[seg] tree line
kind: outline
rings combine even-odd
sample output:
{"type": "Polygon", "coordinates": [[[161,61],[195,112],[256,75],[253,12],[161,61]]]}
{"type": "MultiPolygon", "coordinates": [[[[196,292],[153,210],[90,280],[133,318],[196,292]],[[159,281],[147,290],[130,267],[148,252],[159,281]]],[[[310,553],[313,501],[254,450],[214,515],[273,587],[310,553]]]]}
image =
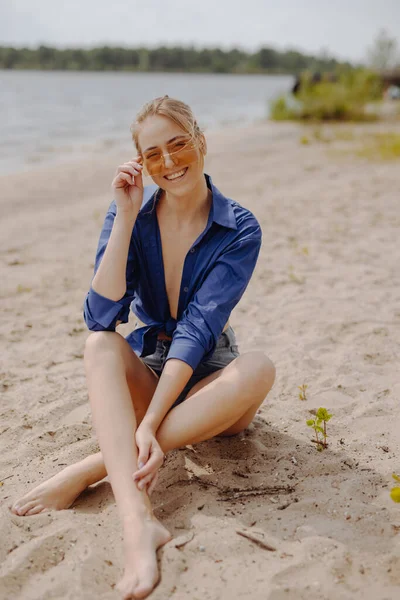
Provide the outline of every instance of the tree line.
{"type": "Polygon", "coordinates": [[[42,45],[37,48],[17,48],[0,46],[0,69],[20,69],[88,71],[177,72],[232,73],[242,74],[253,73],[286,74],[298,74],[305,70],[325,72],[332,71],[341,66],[350,67],[348,62],[340,62],[328,56],[315,56],[304,54],[295,50],[279,51],[269,47],[262,47],[257,52],[251,53],[239,49],[223,50],[218,48],[170,47],[163,46],[151,49],[143,47],[133,48],[102,46],[90,49],[71,48],[63,49],[42,45]]]}

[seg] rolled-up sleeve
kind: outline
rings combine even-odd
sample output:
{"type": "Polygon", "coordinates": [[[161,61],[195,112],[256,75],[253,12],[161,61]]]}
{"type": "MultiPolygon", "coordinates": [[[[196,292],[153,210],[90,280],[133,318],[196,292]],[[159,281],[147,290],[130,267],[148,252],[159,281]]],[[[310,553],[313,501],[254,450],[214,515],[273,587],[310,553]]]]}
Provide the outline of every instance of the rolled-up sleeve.
{"type": "Polygon", "coordinates": [[[203,283],[186,309],[177,324],[167,359],[175,358],[187,363],[194,371],[204,356],[211,355],[215,348],[216,343],[233,309],[241,298],[247,287],[257,262],[262,240],[261,229],[256,219],[252,217],[231,242],[218,258],[210,270],[203,283]]]}
{"type": "MultiPolygon", "coordinates": [[[[128,322],[130,306],[133,296],[138,276],[136,253],[132,237],[128,253],[126,272],[126,293],[120,300],[115,301],[98,294],[91,286],[86,296],[84,304],[84,319],[90,331],[115,331],[117,321],[128,322]]],[[[110,237],[116,214],[116,209],[115,202],[112,202],[106,215],[100,236],[96,253],[94,272],[94,276],[98,269],[107,246],[110,237]]]]}

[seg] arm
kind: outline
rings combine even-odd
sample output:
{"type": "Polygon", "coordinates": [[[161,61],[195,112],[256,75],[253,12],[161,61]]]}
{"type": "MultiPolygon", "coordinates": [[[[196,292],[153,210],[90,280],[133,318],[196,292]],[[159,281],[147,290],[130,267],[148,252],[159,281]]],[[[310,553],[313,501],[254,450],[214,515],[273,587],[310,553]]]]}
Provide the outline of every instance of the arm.
{"type": "Polygon", "coordinates": [[[148,426],[155,434],[164,418],[164,417],[183,389],[193,373],[193,369],[189,365],[182,361],[173,359],[166,362],[153,397],[142,422],[144,426],[148,426]]]}
{"type": "Polygon", "coordinates": [[[249,282],[255,267],[261,246],[261,229],[252,215],[248,222],[212,266],[203,283],[186,309],[177,325],[167,360],[154,395],[144,418],[144,423],[156,432],[166,414],[188,381],[193,372],[206,354],[211,354],[231,312],[242,296],[249,282]]]}
{"type": "Polygon", "coordinates": [[[126,215],[117,213],[113,221],[112,229],[101,260],[92,282],[92,289],[101,295],[115,301],[120,300],[125,294],[127,290],[126,279],[126,272],[128,253],[132,233],[135,223],[137,215],[126,215]]]}
{"type": "Polygon", "coordinates": [[[114,331],[117,324],[128,321],[129,309],[132,299],[138,273],[138,269],[134,249],[131,245],[131,237],[137,214],[126,215],[117,213],[114,203],[112,203],[107,213],[101,233],[96,254],[95,265],[95,275],[90,289],[85,299],[84,312],[84,319],[89,329],[93,331],[107,330],[114,331]]]}
{"type": "Polygon", "coordinates": [[[84,307],[84,319],[89,329],[95,331],[107,330],[114,331],[117,323],[128,321],[129,311],[137,278],[137,266],[133,249],[133,242],[132,233],[143,199],[142,165],[137,162],[140,158],[124,163],[117,168],[112,184],[115,200],[111,205],[105,219],[97,250],[95,264],[95,275],[92,281],[92,285],[86,297],[84,307]]]}

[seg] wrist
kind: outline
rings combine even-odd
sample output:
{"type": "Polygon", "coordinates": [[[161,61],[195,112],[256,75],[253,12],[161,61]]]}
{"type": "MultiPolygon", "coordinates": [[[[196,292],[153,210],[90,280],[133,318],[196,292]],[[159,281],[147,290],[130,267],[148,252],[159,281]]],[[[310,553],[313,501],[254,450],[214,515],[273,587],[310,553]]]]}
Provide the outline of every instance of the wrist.
{"type": "Polygon", "coordinates": [[[146,429],[155,435],[159,425],[158,424],[154,416],[152,415],[145,415],[143,419],[140,424],[140,427],[146,429]]]}
{"type": "Polygon", "coordinates": [[[124,210],[120,209],[117,206],[117,210],[115,220],[118,223],[126,224],[130,226],[131,226],[135,223],[139,210],[133,209],[128,210],[124,210]]]}

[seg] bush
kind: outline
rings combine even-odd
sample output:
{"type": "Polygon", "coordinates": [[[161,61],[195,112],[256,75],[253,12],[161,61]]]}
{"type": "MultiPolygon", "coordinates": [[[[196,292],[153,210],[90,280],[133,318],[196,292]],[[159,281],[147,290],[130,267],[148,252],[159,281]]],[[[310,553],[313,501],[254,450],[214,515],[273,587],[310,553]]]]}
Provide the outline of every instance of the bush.
{"type": "Polygon", "coordinates": [[[281,96],[272,102],[270,116],[274,120],[339,121],[367,121],[376,120],[377,116],[367,110],[369,104],[380,99],[382,92],[380,78],[375,74],[366,70],[346,71],[338,74],[334,81],[324,80],[314,83],[308,73],[302,76],[299,92],[294,96],[281,96]]]}

